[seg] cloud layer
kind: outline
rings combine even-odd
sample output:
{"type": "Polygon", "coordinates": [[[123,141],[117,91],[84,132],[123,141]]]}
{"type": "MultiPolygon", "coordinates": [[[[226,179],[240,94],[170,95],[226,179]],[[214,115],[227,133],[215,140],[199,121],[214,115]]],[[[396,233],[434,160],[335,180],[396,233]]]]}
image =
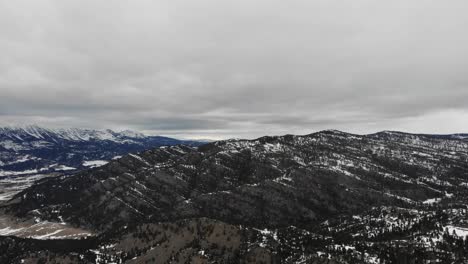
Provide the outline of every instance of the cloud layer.
{"type": "Polygon", "coordinates": [[[411,1],[333,0],[295,1],[247,0],[225,1],[214,0],[184,1],[28,1],[0,1],[0,121],[2,125],[33,123],[49,126],[137,129],[153,133],[186,137],[254,137],[266,134],[307,133],[322,129],[333,128],[362,134],[387,129],[434,133],[466,132],[468,112],[468,16],[468,3],[462,0],[449,2],[424,0],[411,1]]]}

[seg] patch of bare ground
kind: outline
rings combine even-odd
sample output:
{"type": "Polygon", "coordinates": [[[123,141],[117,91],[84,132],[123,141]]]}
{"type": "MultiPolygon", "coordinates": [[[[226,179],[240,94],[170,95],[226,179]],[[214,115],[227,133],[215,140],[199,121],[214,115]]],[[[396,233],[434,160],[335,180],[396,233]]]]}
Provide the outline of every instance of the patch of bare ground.
{"type": "Polygon", "coordinates": [[[73,227],[65,223],[61,223],[45,221],[37,222],[33,220],[26,220],[5,215],[0,216],[0,236],[14,236],[22,238],[47,239],[77,239],[90,236],[93,236],[93,233],[85,229],[73,227]]]}

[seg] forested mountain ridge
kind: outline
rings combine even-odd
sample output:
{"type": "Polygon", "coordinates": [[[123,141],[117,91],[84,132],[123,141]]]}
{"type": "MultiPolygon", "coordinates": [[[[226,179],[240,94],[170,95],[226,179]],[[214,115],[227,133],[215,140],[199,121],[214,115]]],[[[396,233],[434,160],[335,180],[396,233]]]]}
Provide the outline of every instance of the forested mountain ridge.
{"type": "Polygon", "coordinates": [[[198,258],[210,262],[253,263],[259,260],[278,263],[321,263],[324,259],[337,263],[414,263],[415,259],[451,261],[465,261],[468,243],[464,237],[468,232],[467,214],[468,180],[468,143],[464,135],[430,136],[387,131],[369,135],[356,135],[330,130],[302,136],[290,135],[260,138],[255,140],[230,140],[214,142],[198,147],[180,146],[164,147],[125,156],[101,167],[85,171],[69,177],[59,177],[42,181],[15,196],[3,210],[20,217],[54,221],[62,220],[79,227],[86,227],[99,234],[100,246],[91,250],[102,260],[123,260],[140,263],[160,257],[167,262],[182,262],[198,258]],[[160,247],[170,247],[172,252],[162,256],[160,247]]]}

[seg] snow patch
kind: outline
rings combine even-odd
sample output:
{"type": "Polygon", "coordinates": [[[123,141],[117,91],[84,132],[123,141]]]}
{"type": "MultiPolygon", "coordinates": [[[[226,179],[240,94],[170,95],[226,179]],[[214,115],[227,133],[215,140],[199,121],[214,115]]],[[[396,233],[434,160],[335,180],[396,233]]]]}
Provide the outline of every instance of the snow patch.
{"type": "Polygon", "coordinates": [[[85,161],[83,162],[83,166],[88,167],[94,168],[95,167],[99,167],[104,165],[108,163],[108,161],[104,160],[94,160],[90,161],[85,161]]]}

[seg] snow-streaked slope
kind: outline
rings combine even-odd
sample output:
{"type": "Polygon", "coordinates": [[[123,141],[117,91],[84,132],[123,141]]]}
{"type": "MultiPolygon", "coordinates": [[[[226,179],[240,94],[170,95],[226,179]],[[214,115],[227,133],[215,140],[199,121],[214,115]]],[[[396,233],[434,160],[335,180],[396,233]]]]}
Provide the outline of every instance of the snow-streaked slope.
{"type": "MultiPolygon", "coordinates": [[[[402,207],[435,206],[441,203],[427,203],[432,199],[455,200],[468,191],[463,183],[468,183],[468,145],[464,140],[435,138],[424,136],[390,133],[362,136],[335,131],[325,131],[303,136],[264,137],[254,140],[230,140],[215,142],[196,148],[177,146],[155,149],[137,154],[130,154],[93,170],[86,171],[65,180],[57,179],[37,186],[25,192],[26,196],[21,199],[23,204],[17,208],[24,212],[36,208],[36,203],[67,204],[65,216],[75,219],[73,207],[80,211],[79,219],[100,228],[105,228],[117,218],[107,219],[107,215],[122,214],[122,221],[135,221],[150,218],[165,218],[169,214],[181,217],[207,215],[224,220],[228,219],[244,223],[262,223],[262,217],[270,217],[270,225],[280,225],[289,222],[304,228],[325,217],[342,212],[356,212],[380,205],[397,205],[402,207]],[[270,208],[259,217],[254,211],[266,206],[270,208]]],[[[46,205],[40,210],[48,210],[46,205]]]]}

